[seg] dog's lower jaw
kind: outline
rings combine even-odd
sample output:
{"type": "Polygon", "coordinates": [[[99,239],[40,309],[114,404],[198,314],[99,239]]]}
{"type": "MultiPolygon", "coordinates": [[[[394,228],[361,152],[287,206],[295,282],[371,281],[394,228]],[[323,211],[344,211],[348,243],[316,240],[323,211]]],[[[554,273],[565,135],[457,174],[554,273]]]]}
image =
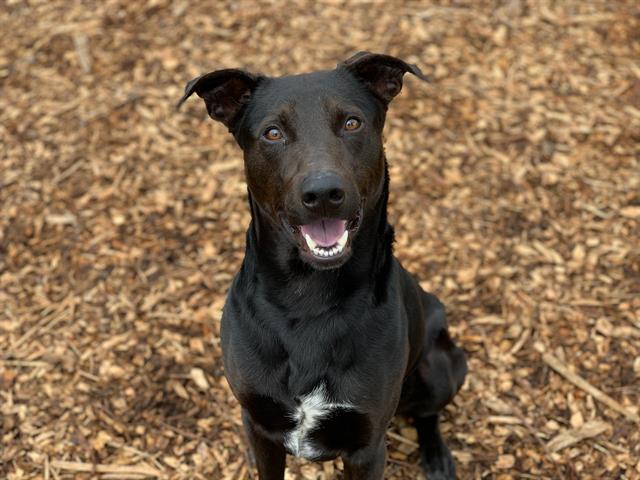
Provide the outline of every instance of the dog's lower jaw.
{"type": "Polygon", "coordinates": [[[298,254],[302,261],[309,265],[312,269],[320,271],[333,270],[338,269],[347,263],[353,254],[349,248],[338,256],[320,258],[312,253],[298,246],[298,254]]]}

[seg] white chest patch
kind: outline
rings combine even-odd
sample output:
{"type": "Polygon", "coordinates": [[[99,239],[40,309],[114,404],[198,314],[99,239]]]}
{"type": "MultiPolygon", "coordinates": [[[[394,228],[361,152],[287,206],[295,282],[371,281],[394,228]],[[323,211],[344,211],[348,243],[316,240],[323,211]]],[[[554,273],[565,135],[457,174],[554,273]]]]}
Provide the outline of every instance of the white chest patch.
{"type": "Polygon", "coordinates": [[[329,415],[334,409],[353,409],[352,405],[348,403],[336,403],[331,401],[328,397],[325,384],[322,383],[309,393],[301,397],[299,405],[292,415],[297,424],[295,428],[286,434],[285,439],[285,445],[292,454],[307,459],[313,459],[321,456],[322,452],[317,449],[309,437],[309,435],[318,425],[321,420],[329,415]]]}

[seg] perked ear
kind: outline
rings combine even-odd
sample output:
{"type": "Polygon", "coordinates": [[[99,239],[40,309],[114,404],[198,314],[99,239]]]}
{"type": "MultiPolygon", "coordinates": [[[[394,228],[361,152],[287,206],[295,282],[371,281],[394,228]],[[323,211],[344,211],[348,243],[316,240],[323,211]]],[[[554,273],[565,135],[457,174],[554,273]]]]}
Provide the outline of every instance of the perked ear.
{"type": "Polygon", "coordinates": [[[346,69],[367,86],[373,94],[387,104],[397,95],[400,93],[404,74],[409,72],[415,75],[419,78],[425,81],[430,81],[416,65],[409,64],[398,58],[383,54],[376,54],[364,51],[361,51],[337,66],[346,69]]]}
{"type": "Polygon", "coordinates": [[[208,73],[189,81],[186,85],[184,94],[177,105],[178,109],[194,92],[204,100],[209,115],[212,119],[222,122],[231,132],[240,112],[250,99],[253,92],[259,83],[264,77],[237,69],[226,69],[208,73]]]}

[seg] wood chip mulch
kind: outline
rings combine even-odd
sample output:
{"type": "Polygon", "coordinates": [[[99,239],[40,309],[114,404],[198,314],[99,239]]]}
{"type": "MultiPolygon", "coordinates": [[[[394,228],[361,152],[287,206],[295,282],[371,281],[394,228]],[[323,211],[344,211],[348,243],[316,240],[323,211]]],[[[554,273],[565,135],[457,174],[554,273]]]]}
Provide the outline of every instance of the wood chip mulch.
{"type": "MultiPolygon", "coordinates": [[[[462,392],[445,412],[443,429],[455,454],[461,479],[638,479],[640,472],[640,8],[636,1],[529,0],[409,2],[145,1],[10,1],[0,7],[0,477],[7,480],[88,478],[255,479],[241,430],[239,409],[225,382],[220,359],[219,320],[225,292],[242,258],[248,215],[241,154],[223,127],[207,119],[203,106],[193,99],[178,113],[173,109],[187,79],[216,68],[242,66],[273,75],[331,67],[358,50],[385,51],[420,65],[433,80],[428,86],[410,77],[390,110],[385,139],[392,177],[390,215],[397,232],[396,254],[448,307],[453,335],[469,354],[470,374],[462,392]]],[[[387,479],[421,479],[413,428],[399,419],[390,428],[387,479]]],[[[287,479],[341,479],[341,462],[316,464],[290,459],[287,479]]]]}

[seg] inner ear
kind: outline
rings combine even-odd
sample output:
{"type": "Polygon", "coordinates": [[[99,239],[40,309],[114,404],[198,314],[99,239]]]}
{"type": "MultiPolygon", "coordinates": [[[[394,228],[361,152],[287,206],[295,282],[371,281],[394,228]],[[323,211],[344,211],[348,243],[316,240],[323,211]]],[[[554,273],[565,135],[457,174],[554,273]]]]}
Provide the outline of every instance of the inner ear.
{"type": "Polygon", "coordinates": [[[401,91],[403,83],[403,77],[405,73],[411,73],[425,81],[429,80],[416,65],[409,64],[396,57],[382,54],[376,54],[368,52],[360,52],[338,65],[339,68],[345,68],[368,87],[371,92],[387,104],[401,91]]]}
{"type": "Polygon", "coordinates": [[[232,132],[242,109],[250,100],[256,87],[265,77],[237,69],[226,69],[208,73],[189,81],[186,85],[184,95],[177,104],[178,109],[194,92],[204,100],[208,114],[213,119],[221,122],[232,132]]]}

